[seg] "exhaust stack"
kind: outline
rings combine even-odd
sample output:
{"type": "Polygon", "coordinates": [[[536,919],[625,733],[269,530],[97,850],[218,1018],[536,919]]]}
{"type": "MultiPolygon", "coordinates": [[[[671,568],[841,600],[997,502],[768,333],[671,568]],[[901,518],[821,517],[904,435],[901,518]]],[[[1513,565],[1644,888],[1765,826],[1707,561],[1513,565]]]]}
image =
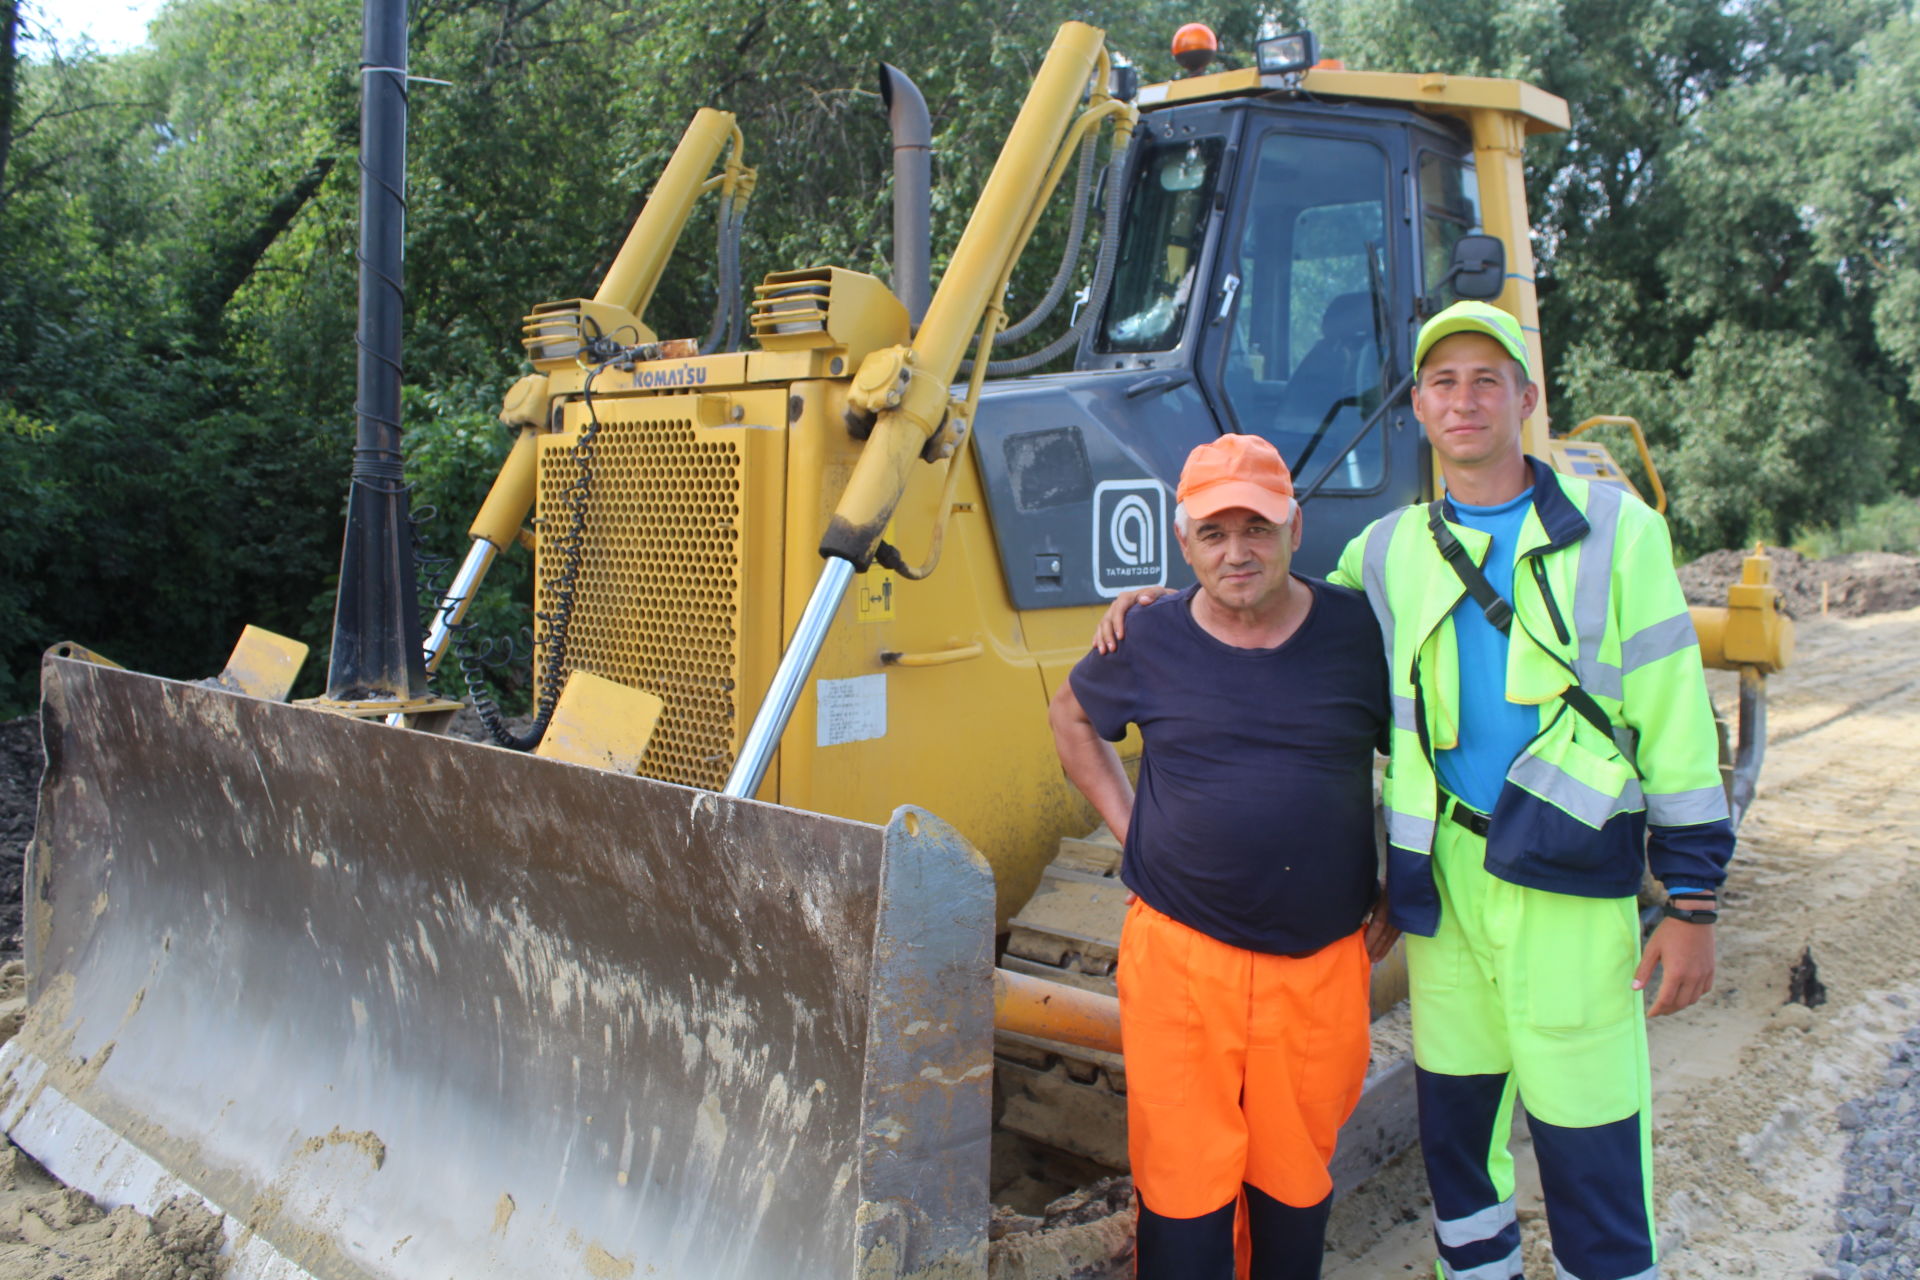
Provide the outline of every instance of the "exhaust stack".
{"type": "Polygon", "coordinates": [[[917,330],[930,305],[930,188],[931,122],[923,95],[905,72],[883,63],[880,70],[880,94],[888,111],[893,143],[894,173],[894,206],[893,291],[907,307],[910,321],[917,330]]]}

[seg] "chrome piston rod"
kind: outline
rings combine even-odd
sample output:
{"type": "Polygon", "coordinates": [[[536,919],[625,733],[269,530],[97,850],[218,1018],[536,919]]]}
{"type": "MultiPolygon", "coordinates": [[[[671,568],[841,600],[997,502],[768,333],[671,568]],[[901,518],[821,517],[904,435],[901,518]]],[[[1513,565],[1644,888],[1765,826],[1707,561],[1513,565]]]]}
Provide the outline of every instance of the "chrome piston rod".
{"type": "Polygon", "coordinates": [[[766,696],[748,733],[722,793],[730,797],[749,798],[757,791],[828,632],[834,616],[854,574],[854,565],[845,559],[830,557],[802,614],[792,640],[779,665],[766,696]]]}
{"type": "MultiPolygon", "coordinates": [[[[440,602],[424,645],[426,670],[436,671],[449,648],[453,631],[463,619],[498,550],[493,543],[483,538],[476,538],[440,602]]],[[[405,714],[396,712],[386,718],[387,725],[402,728],[406,722],[405,714]]]]}

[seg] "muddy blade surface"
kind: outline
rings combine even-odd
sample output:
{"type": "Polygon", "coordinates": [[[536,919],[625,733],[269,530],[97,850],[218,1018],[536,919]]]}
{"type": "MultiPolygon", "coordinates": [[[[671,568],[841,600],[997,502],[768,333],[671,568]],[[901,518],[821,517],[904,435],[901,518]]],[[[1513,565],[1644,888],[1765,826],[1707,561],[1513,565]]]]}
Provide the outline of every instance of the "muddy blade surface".
{"type": "Polygon", "coordinates": [[[990,1061],[992,885],[983,864],[936,818],[905,809],[885,828],[825,818],[64,660],[48,661],[42,710],[49,760],[28,874],[26,934],[34,1000],[27,1028],[0,1056],[0,1123],[57,1174],[113,1204],[163,1200],[183,1184],[231,1216],[242,1273],[324,1276],[837,1276],[984,1269],[990,1061]]]}

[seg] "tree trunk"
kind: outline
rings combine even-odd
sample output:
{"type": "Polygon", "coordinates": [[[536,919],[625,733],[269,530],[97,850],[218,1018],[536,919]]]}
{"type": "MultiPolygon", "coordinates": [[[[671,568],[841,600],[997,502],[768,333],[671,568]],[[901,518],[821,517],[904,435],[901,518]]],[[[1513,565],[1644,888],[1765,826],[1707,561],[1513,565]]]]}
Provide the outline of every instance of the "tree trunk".
{"type": "Polygon", "coordinates": [[[7,179],[17,99],[17,47],[20,22],[19,0],[0,0],[0,208],[4,207],[10,193],[7,179]]]}
{"type": "MultiPolygon", "coordinates": [[[[216,338],[224,310],[274,243],[317,192],[337,163],[335,156],[322,155],[302,174],[257,221],[250,233],[219,251],[209,265],[198,311],[199,328],[204,339],[210,343],[216,338]]],[[[14,0],[0,0],[5,5],[14,0]]]]}

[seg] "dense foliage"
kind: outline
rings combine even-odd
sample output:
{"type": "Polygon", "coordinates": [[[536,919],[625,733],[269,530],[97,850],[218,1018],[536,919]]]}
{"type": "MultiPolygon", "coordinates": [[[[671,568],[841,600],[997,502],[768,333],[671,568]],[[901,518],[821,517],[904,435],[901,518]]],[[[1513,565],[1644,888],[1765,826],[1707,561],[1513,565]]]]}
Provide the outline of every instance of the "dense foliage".
{"type": "MultiPolygon", "coordinates": [[[[146,670],[194,676],[213,670],[244,620],[326,643],[351,435],[359,18],[356,0],[172,0],[140,49],[110,57],[52,44],[29,0],[0,0],[0,541],[0,715],[29,702],[40,648],[70,637],[146,670]]],[[[1206,17],[1241,51],[1262,25],[1310,24],[1348,65],[1525,76],[1573,102],[1573,132],[1535,140],[1529,156],[1556,420],[1598,412],[1638,413],[1662,451],[1681,544],[1696,550],[1841,521],[1860,503],[1920,488],[1920,224],[1920,35],[1899,0],[1306,0],[1273,8],[1228,0],[1206,17]]],[[[412,70],[451,83],[415,86],[409,156],[407,442],[419,502],[443,512],[422,533],[437,554],[457,554],[464,523],[507,443],[492,411],[520,366],[518,321],[532,302],[590,292],[693,108],[710,104],[738,113],[761,178],[744,250],[747,274],[826,260],[884,273],[890,233],[888,157],[873,68],[884,59],[910,70],[929,98],[936,129],[935,248],[952,245],[1027,82],[1060,19],[1086,16],[1156,79],[1171,74],[1164,36],[1195,11],[1161,0],[1091,9],[1054,0],[1010,6],[963,0],[886,7],[807,0],[421,0],[412,13],[412,70]]],[[[652,314],[664,333],[704,333],[715,278],[710,252],[678,257],[652,314]]],[[[482,627],[511,630],[526,575],[501,574],[482,610],[482,627]]],[[[1030,300],[1051,271],[1057,213],[1015,285],[1030,300]]],[[[713,233],[703,209],[689,243],[713,233]]]]}

